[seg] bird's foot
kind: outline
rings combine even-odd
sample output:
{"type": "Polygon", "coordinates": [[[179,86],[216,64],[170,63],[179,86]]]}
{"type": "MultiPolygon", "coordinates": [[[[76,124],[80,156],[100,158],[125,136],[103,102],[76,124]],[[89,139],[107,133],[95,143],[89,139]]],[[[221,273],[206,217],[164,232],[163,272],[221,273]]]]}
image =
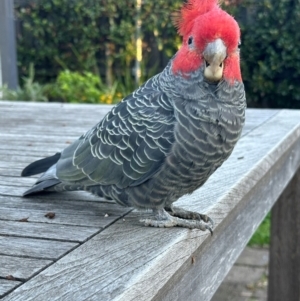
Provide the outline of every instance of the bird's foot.
{"type": "Polygon", "coordinates": [[[212,228],[213,228],[214,224],[213,220],[208,216],[204,214],[201,214],[197,212],[191,211],[186,210],[182,208],[170,205],[172,206],[168,207],[165,207],[165,209],[170,215],[184,219],[196,220],[203,221],[206,223],[210,223],[212,228]]]}
{"type": "MultiPolygon", "coordinates": [[[[146,226],[159,227],[166,227],[166,228],[178,226],[176,227],[183,227],[193,229],[199,229],[203,231],[209,230],[212,236],[213,232],[210,226],[203,222],[204,219],[198,220],[200,219],[190,219],[178,218],[180,217],[170,215],[168,212],[163,209],[153,209],[153,211],[155,215],[153,219],[145,219],[141,220],[146,226]]],[[[210,221],[210,219],[207,220],[210,221]]]]}

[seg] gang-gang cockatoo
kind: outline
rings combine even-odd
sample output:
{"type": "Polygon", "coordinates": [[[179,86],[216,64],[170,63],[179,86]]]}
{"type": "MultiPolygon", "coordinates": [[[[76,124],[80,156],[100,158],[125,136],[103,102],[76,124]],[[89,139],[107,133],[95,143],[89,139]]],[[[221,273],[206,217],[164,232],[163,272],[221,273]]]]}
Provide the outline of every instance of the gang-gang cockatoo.
{"type": "Polygon", "coordinates": [[[239,52],[240,36],[240,29],[234,18],[220,8],[217,0],[190,0],[183,7],[175,21],[179,33],[184,39],[181,47],[162,72],[152,77],[113,108],[99,123],[60,153],[32,163],[23,170],[22,176],[28,176],[44,172],[33,187],[24,193],[24,196],[43,191],[61,191],[84,190],[101,197],[112,199],[121,205],[144,209],[152,209],[154,215],[142,221],[147,225],[158,227],[169,227],[178,226],[211,231],[212,220],[206,215],[184,210],[173,205],[181,196],[191,193],[203,185],[214,172],[230,155],[241,134],[244,122],[246,105],[244,88],[241,77],[239,52]]]}

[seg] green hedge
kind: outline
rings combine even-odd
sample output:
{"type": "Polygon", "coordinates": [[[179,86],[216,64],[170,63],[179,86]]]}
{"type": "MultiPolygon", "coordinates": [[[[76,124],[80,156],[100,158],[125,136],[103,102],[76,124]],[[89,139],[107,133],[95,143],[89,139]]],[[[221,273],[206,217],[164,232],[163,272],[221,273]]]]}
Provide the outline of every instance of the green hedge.
{"type": "MultiPolygon", "coordinates": [[[[19,72],[20,76],[27,76],[29,63],[34,62],[36,73],[36,79],[42,83],[53,81],[61,70],[68,69],[72,71],[86,71],[101,75],[111,85],[115,79],[127,79],[132,77],[131,71],[134,63],[135,55],[135,6],[136,0],[117,1],[109,0],[32,0],[22,1],[15,1],[15,13],[18,21],[17,32],[17,47],[19,72]]],[[[143,38],[144,70],[144,78],[151,76],[152,66],[160,67],[166,64],[169,58],[175,52],[180,39],[175,37],[175,30],[172,25],[170,11],[178,9],[180,1],[165,0],[149,1],[144,1],[141,14],[143,38]]]]}
{"type": "Polygon", "coordinates": [[[300,61],[299,57],[300,43],[300,0],[265,0],[253,1],[245,0],[240,2],[239,12],[247,12],[243,15],[242,26],[243,39],[242,40],[242,57],[241,57],[243,77],[247,94],[248,105],[261,107],[282,108],[300,108],[300,61]]]}
{"type": "MultiPolygon", "coordinates": [[[[114,81],[123,82],[129,90],[133,87],[132,69],[134,65],[135,53],[134,39],[135,35],[135,0],[114,1],[110,0],[15,0],[15,10],[18,21],[18,36],[17,34],[19,75],[28,76],[28,67],[33,61],[36,71],[36,80],[42,83],[54,81],[60,71],[68,69],[72,71],[89,72],[100,76],[111,86],[114,81]]],[[[242,29],[242,39],[241,58],[242,72],[247,94],[248,106],[300,108],[300,62],[299,58],[300,34],[300,0],[229,0],[230,5],[225,7],[237,17],[242,29]]],[[[180,40],[171,22],[171,13],[180,7],[183,1],[175,0],[160,0],[154,1],[144,0],[141,13],[143,40],[143,80],[162,69],[166,64],[168,60],[177,50],[180,40]]]]}

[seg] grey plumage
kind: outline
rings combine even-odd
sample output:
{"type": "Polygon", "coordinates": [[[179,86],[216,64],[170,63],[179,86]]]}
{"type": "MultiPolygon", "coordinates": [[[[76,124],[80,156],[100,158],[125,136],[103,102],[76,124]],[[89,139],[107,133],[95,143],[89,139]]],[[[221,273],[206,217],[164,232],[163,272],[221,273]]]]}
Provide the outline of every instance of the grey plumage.
{"type": "MultiPolygon", "coordinates": [[[[33,187],[23,194],[27,195],[43,191],[58,191],[85,190],[101,197],[109,198],[124,206],[151,209],[155,212],[156,220],[144,220],[144,224],[161,227],[178,226],[212,230],[204,222],[213,222],[207,216],[183,210],[172,205],[179,197],[192,192],[203,185],[212,174],[230,155],[240,136],[244,122],[246,105],[244,87],[239,74],[238,53],[238,31],[233,31],[235,44],[230,55],[232,71],[225,69],[223,78],[224,61],[227,61],[228,54],[223,40],[219,38],[206,45],[201,63],[195,39],[189,38],[183,49],[195,62],[192,69],[185,73],[186,64],[181,62],[185,59],[182,52],[177,53],[161,73],[151,78],[135,91],[126,97],[118,104],[94,127],[59,154],[30,165],[24,170],[24,175],[30,175],[41,171],[45,172],[33,187]],[[171,217],[165,210],[171,212],[171,217]]],[[[234,20],[216,6],[211,10],[217,18],[224,17],[225,22],[232,22],[232,28],[239,29],[234,20]]]]}
{"type": "Polygon", "coordinates": [[[180,197],[185,194],[190,193],[204,184],[209,177],[229,156],[240,135],[244,123],[245,95],[242,83],[236,82],[232,86],[225,81],[221,81],[217,84],[210,84],[204,81],[201,69],[193,73],[191,78],[180,81],[171,73],[171,62],[162,73],[155,76],[113,108],[97,125],[64,150],[56,164],[46,171],[37,182],[36,186],[23,194],[26,195],[44,190],[53,191],[78,190],[85,190],[102,197],[109,197],[122,205],[140,208],[160,208],[169,207],[180,197]]]}

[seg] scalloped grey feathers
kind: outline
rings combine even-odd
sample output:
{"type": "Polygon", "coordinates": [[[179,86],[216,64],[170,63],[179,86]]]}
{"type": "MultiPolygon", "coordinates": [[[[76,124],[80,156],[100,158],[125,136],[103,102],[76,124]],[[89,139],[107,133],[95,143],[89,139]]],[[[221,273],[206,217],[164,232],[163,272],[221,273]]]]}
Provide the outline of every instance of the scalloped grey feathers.
{"type": "MultiPolygon", "coordinates": [[[[114,199],[120,204],[140,208],[161,208],[169,206],[184,194],[190,193],[205,183],[211,174],[229,157],[242,131],[246,105],[243,83],[236,82],[232,85],[223,80],[218,85],[206,83],[203,79],[203,68],[192,73],[189,78],[179,75],[174,75],[171,70],[172,60],[163,72],[153,77],[118,104],[93,128],[55,157],[56,162],[46,158],[42,163],[45,172],[33,187],[23,194],[27,195],[42,191],[87,190],[99,196],[114,199]]],[[[25,169],[33,175],[35,167],[39,172],[36,162],[25,169]]]]}

